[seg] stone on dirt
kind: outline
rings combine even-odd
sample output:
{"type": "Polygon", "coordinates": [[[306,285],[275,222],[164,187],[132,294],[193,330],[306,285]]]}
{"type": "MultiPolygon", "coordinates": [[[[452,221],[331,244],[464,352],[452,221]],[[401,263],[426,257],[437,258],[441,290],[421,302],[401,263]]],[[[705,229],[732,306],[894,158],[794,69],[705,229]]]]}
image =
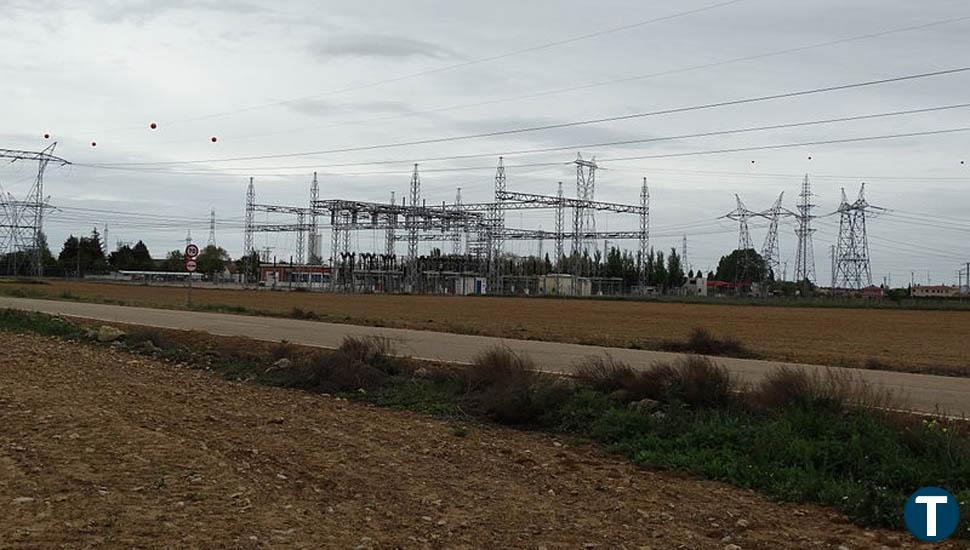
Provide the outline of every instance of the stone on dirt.
{"type": "Polygon", "coordinates": [[[115,327],[107,325],[102,325],[98,330],[96,337],[99,342],[105,343],[117,341],[125,336],[125,332],[115,327]]]}
{"type": "Polygon", "coordinates": [[[637,401],[631,402],[628,406],[631,411],[637,412],[645,414],[652,412],[660,408],[661,404],[659,401],[647,398],[637,401]]]}

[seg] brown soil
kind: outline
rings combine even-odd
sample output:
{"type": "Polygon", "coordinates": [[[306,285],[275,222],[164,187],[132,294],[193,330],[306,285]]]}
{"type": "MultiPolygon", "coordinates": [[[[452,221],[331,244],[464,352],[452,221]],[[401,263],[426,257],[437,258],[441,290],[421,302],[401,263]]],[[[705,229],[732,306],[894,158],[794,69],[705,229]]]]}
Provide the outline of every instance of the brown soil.
{"type": "Polygon", "coordinates": [[[115,350],[32,336],[0,333],[0,498],[0,541],[13,547],[299,547],[310,548],[479,547],[722,548],[731,543],[744,548],[859,548],[908,546],[912,539],[903,533],[855,528],[830,509],[773,503],[756,494],[720,484],[639,469],[578,442],[493,427],[469,425],[465,436],[447,421],[364,406],[326,396],[225,381],[203,371],[185,369],[115,350]]]}
{"type": "MultiPolygon", "coordinates": [[[[832,365],[970,375],[970,312],[753,306],[619,301],[423,296],[346,295],[318,293],[195,289],[192,294],[196,304],[220,304],[288,315],[296,308],[315,312],[325,321],[420,329],[526,339],[534,339],[626,347],[636,345],[655,349],[664,339],[683,340],[697,327],[705,327],[720,336],[731,336],[756,353],[768,359],[832,365]]],[[[93,300],[121,300],[128,305],[163,307],[185,307],[186,293],[184,288],[56,281],[49,285],[25,285],[21,288],[55,298],[65,291],[93,300]]]]}

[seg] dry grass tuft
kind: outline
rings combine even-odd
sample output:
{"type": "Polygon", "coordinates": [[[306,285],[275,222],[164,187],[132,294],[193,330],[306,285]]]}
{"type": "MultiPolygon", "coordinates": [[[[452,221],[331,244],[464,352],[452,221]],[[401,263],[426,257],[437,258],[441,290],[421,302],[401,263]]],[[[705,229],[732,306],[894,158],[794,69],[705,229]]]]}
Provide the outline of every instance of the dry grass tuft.
{"type": "Polygon", "coordinates": [[[721,356],[744,358],[757,358],[757,354],[750,350],[734,337],[718,337],[707,329],[699,327],[694,329],[686,341],[665,340],[661,344],[661,348],[667,351],[683,353],[689,353],[702,355],[721,356]]]}
{"type": "Polygon", "coordinates": [[[902,409],[901,398],[890,390],[878,387],[862,378],[859,374],[846,369],[808,369],[790,366],[781,366],[770,371],[756,387],[748,394],[748,400],[756,407],[767,409],[777,409],[792,404],[827,407],[838,409],[856,408],[873,409],[902,409]]]}
{"type": "Polygon", "coordinates": [[[609,393],[622,401],[637,401],[645,398],[668,402],[679,402],[699,407],[715,407],[727,405],[731,401],[734,390],[734,382],[727,370],[704,357],[690,356],[673,363],[656,363],[643,371],[636,371],[626,364],[608,357],[588,357],[576,369],[576,377],[580,383],[598,391],[609,393]]]}

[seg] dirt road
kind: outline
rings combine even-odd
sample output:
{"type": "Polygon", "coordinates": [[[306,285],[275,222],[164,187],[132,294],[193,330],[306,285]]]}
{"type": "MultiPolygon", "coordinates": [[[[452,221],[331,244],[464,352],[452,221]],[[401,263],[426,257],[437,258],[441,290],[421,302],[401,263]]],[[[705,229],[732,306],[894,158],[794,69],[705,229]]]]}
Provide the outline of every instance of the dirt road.
{"type": "Polygon", "coordinates": [[[109,547],[478,548],[723,548],[732,543],[744,548],[868,548],[908,546],[912,538],[902,533],[853,527],[832,511],[818,507],[775,504],[756,494],[720,484],[642,470],[577,443],[539,434],[472,425],[461,432],[448,422],[295,391],[226,381],[201,371],[182,369],[122,352],[34,336],[0,333],[0,498],[0,540],[5,547],[109,547]]]}
{"type": "MultiPolygon", "coordinates": [[[[523,340],[516,340],[415,330],[382,328],[274,318],[141,308],[122,306],[0,297],[0,306],[131,324],[139,324],[166,328],[196,330],[227,336],[241,336],[274,341],[287,340],[294,343],[313,346],[336,347],[345,336],[380,335],[394,340],[399,353],[415,357],[448,362],[469,362],[481,351],[496,346],[504,346],[530,356],[541,369],[553,372],[569,372],[575,362],[589,355],[608,354],[635,367],[646,367],[657,361],[670,361],[680,356],[671,353],[523,340]]],[[[955,416],[970,416],[970,379],[872,370],[851,370],[875,385],[893,390],[910,410],[928,413],[941,412],[955,416]]],[[[783,364],[778,362],[724,358],[716,358],[717,362],[725,366],[743,382],[757,382],[771,367],[783,364]]]]}

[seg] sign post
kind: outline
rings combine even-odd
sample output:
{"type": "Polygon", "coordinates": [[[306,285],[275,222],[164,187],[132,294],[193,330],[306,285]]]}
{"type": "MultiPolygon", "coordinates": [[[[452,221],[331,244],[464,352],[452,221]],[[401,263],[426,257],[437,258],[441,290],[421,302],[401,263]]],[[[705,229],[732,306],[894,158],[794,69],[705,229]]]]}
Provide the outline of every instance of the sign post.
{"type": "Polygon", "coordinates": [[[199,249],[197,245],[191,243],[186,246],[184,255],[185,261],[184,267],[188,275],[187,305],[191,308],[192,304],[192,278],[198,267],[197,259],[199,254],[199,249]]]}

